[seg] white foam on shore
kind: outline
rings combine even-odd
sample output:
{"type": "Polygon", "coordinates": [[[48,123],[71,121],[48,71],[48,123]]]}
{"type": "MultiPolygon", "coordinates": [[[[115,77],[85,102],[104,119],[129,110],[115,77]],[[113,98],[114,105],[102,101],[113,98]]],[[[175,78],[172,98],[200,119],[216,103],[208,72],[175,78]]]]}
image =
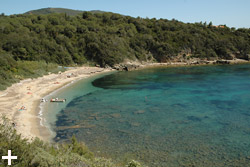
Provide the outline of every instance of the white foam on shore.
{"type": "MultiPolygon", "coordinates": [[[[38,116],[37,116],[40,120],[40,126],[44,127],[49,130],[50,134],[53,136],[55,136],[55,132],[54,132],[44,116],[44,111],[45,113],[46,108],[46,103],[50,103],[50,98],[54,95],[58,93],[60,91],[72,85],[73,84],[77,83],[77,82],[90,77],[93,75],[88,75],[90,76],[84,76],[75,80],[74,80],[67,84],[57,89],[43,97],[43,98],[47,100],[47,102],[40,102],[39,107],[39,109],[38,116]]],[[[113,71],[107,71],[103,73],[99,73],[104,71],[98,71],[94,73],[99,74],[105,74],[105,73],[107,74],[111,72],[113,73],[113,71]]],[[[69,103],[69,101],[66,102],[69,103]]],[[[46,112],[50,112],[48,111],[46,111],[46,112]]]]}
{"type": "Polygon", "coordinates": [[[40,102],[39,107],[39,109],[38,116],[37,116],[40,120],[40,126],[47,128],[49,130],[50,134],[54,135],[55,133],[47,122],[45,118],[43,116],[44,111],[46,103],[49,103],[50,100],[49,100],[51,96],[52,96],[63,89],[64,89],[74,83],[82,79],[85,79],[83,78],[79,78],[79,79],[72,81],[69,83],[59,88],[54,91],[43,97],[45,99],[49,101],[45,102],[40,102]]]}

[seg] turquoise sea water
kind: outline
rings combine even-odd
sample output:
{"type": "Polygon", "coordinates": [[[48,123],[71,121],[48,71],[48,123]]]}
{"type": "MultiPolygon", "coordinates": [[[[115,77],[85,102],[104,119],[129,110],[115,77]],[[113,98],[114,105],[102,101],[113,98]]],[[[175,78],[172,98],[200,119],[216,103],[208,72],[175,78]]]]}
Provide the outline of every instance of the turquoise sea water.
{"type": "Polygon", "coordinates": [[[79,81],[75,81],[75,82],[65,86],[58,90],[46,96],[45,99],[49,100],[52,98],[65,98],[68,100],[64,103],[41,103],[41,107],[42,119],[41,123],[43,126],[47,126],[48,128],[53,130],[54,127],[55,129],[55,122],[57,119],[57,114],[66,107],[73,100],[78,97],[100,89],[102,88],[94,87],[92,84],[93,81],[98,78],[114,73],[115,72],[106,72],[108,73],[104,73],[91,76],[92,77],[85,78],[79,81]]]}
{"type": "Polygon", "coordinates": [[[214,166],[218,167],[223,166],[250,166],[250,65],[230,65],[226,66],[207,66],[185,67],[163,68],[153,68],[128,72],[119,72],[90,81],[88,88],[92,90],[86,93],[86,89],[80,89],[82,83],[78,83],[79,88],[73,86],[69,91],[74,91],[78,92],[57,115],[57,121],[53,127],[56,133],[55,141],[61,141],[68,140],[74,134],[79,140],[84,141],[89,148],[97,155],[112,158],[121,164],[129,160],[134,159],[139,161],[149,166],[165,167],[178,166],[214,166]]]}

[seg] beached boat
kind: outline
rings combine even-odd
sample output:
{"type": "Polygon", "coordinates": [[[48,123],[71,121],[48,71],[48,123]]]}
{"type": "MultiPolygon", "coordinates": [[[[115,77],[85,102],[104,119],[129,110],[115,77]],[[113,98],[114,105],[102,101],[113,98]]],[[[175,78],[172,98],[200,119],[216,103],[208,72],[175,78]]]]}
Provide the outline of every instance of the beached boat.
{"type": "Polygon", "coordinates": [[[66,99],[53,98],[49,101],[52,102],[66,102],[66,99]]]}
{"type": "Polygon", "coordinates": [[[43,98],[39,101],[42,102],[47,102],[48,100],[44,98],[43,98]]]}

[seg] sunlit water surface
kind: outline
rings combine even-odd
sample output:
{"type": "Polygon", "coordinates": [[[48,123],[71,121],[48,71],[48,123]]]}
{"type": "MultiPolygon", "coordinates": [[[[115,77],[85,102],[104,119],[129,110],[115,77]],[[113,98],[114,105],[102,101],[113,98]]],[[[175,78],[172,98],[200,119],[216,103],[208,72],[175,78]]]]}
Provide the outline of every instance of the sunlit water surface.
{"type": "Polygon", "coordinates": [[[66,107],[57,114],[57,121],[53,127],[57,134],[54,140],[59,141],[68,140],[73,135],[85,143],[96,155],[111,158],[121,164],[133,159],[137,160],[149,166],[165,167],[178,166],[240,166],[244,167],[250,164],[250,65],[231,65],[229,66],[208,66],[164,68],[153,68],[129,72],[120,72],[105,76],[95,80],[84,89],[80,86],[72,87],[70,91],[78,92],[78,95],[69,102],[66,107]],[[92,91],[86,91],[87,88],[92,91]]]}

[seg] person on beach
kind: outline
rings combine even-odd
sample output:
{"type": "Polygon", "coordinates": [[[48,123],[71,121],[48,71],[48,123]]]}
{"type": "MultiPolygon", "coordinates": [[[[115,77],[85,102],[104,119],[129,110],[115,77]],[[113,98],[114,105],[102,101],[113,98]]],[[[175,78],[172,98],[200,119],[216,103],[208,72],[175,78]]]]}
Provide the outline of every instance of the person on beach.
{"type": "Polygon", "coordinates": [[[16,126],[16,123],[13,122],[12,125],[15,129],[16,126]]]}
{"type": "Polygon", "coordinates": [[[20,108],[20,112],[22,110],[26,110],[26,108],[27,107],[23,106],[20,108]]]}

